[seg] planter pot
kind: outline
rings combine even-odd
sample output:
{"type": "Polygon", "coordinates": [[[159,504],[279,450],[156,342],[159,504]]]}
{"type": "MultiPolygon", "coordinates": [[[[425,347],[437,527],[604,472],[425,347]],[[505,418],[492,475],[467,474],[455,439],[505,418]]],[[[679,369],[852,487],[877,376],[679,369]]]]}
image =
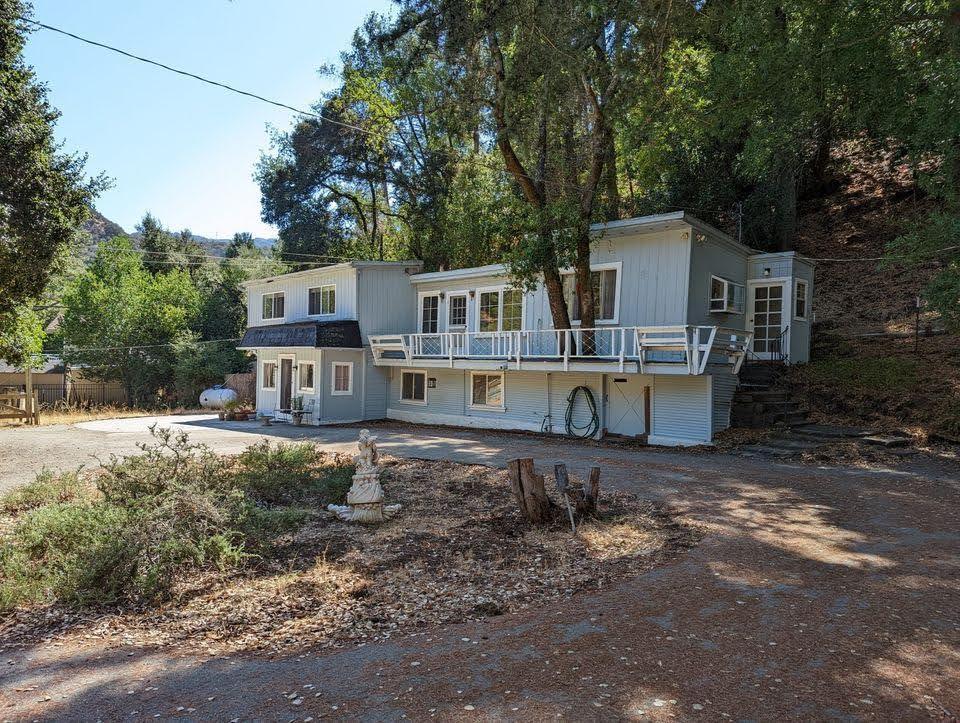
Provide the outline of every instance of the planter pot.
{"type": "Polygon", "coordinates": [[[225,412],[221,411],[220,411],[218,415],[220,421],[224,421],[226,416],[225,412]]]}
{"type": "Polygon", "coordinates": [[[301,426],[303,419],[303,415],[294,413],[292,416],[293,424],[296,426],[301,426]]]}

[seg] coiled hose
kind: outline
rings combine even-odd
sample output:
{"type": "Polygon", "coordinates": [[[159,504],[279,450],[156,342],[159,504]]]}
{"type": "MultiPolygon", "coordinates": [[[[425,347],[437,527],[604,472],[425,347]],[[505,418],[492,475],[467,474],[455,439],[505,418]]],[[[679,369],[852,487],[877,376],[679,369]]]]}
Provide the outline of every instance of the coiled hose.
{"type": "Polygon", "coordinates": [[[571,436],[585,439],[594,437],[599,430],[600,422],[595,399],[589,387],[583,386],[576,386],[569,394],[567,398],[567,407],[565,416],[566,432],[571,436]],[[591,416],[589,422],[584,426],[579,426],[574,423],[574,410],[577,396],[581,391],[584,393],[591,416]]]}

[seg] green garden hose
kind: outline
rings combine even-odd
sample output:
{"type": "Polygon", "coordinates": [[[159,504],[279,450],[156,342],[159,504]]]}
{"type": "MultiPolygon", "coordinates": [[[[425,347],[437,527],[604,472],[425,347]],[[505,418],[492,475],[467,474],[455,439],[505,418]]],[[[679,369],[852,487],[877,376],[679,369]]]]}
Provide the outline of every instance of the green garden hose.
{"type": "Polygon", "coordinates": [[[583,386],[577,386],[568,394],[565,420],[567,433],[571,436],[585,439],[594,437],[600,429],[600,421],[595,399],[589,387],[583,386]],[[573,421],[576,398],[580,391],[584,393],[591,415],[589,422],[584,426],[578,426],[573,421]]]}

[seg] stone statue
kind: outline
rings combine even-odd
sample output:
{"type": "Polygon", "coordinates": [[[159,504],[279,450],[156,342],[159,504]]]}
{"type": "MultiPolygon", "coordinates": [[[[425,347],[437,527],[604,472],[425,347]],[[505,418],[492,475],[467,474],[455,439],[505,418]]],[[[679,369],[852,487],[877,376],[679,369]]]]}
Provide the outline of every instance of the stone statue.
{"type": "Polygon", "coordinates": [[[342,520],[369,524],[383,522],[393,517],[400,509],[401,505],[384,505],[384,493],[378,478],[381,470],[379,463],[379,453],[376,447],[376,438],[365,429],[360,432],[358,443],[358,453],[354,458],[356,469],[351,487],[347,495],[347,505],[329,505],[328,510],[342,520]]]}

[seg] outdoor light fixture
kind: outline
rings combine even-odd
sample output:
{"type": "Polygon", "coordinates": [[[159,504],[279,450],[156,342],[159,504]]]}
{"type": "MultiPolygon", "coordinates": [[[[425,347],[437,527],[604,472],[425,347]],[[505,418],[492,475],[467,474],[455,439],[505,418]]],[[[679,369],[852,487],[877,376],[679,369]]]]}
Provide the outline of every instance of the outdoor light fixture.
{"type": "Polygon", "coordinates": [[[446,295],[444,291],[440,291],[439,296],[440,301],[444,300],[446,295]]]}
{"type": "Polygon", "coordinates": [[[469,293],[470,298],[473,299],[475,296],[475,290],[470,290],[469,293]]]}
{"type": "Polygon", "coordinates": [[[771,271],[770,267],[765,267],[763,270],[763,275],[764,277],[768,277],[771,275],[771,271]]]}

